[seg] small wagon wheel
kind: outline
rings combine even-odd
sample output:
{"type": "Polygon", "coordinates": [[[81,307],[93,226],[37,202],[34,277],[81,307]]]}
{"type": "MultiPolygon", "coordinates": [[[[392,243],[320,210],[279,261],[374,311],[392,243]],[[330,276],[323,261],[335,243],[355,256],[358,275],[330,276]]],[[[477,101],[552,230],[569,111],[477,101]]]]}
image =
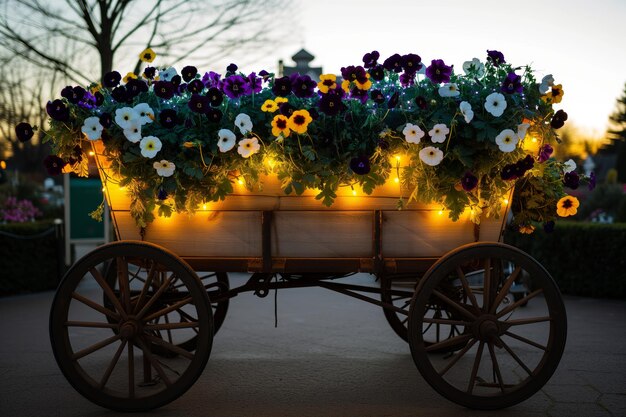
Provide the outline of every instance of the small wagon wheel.
{"type": "Polygon", "coordinates": [[[101,406],[120,411],[140,411],[159,407],[173,401],[189,389],[201,374],[210,355],[213,337],[212,312],[207,294],[194,271],[173,253],[150,243],[122,241],[101,246],[84,257],[71,267],[60,284],[52,304],[50,319],[50,334],[52,347],[57,363],[70,384],[87,399],[101,406]],[[192,328],[198,337],[195,352],[186,351],[158,334],[168,331],[175,336],[177,332],[186,332],[192,328]],[[168,323],[158,319],[184,305],[189,315],[189,321],[168,323]],[[147,269],[147,278],[139,292],[131,289],[129,283],[132,276],[147,269]],[[110,285],[104,277],[106,266],[114,260],[118,269],[115,286],[110,285]],[[175,354],[171,355],[155,355],[154,346],[175,354]],[[103,301],[106,296],[113,307],[109,308],[103,301]]]}
{"type": "Polygon", "coordinates": [[[477,243],[460,247],[440,259],[427,273],[420,284],[411,305],[409,323],[409,342],[413,358],[421,374],[434,389],[450,400],[466,407],[481,409],[496,409],[511,406],[528,398],[543,387],[557,368],[564,349],[566,338],[566,313],[558,288],[548,273],[537,261],[518,249],[500,243],[477,243]],[[423,328],[437,322],[463,325],[468,331],[439,343],[428,345],[423,338],[423,328]],[[429,303],[436,298],[450,311],[457,312],[453,318],[433,319],[428,316],[429,303]],[[523,276],[531,292],[518,301],[513,301],[508,289],[523,276]],[[452,344],[458,345],[456,352],[443,355],[434,352],[452,344]],[[527,307],[522,307],[528,300],[533,300],[527,307]]]}
{"type": "MultiPolygon", "coordinates": [[[[213,313],[213,333],[217,333],[225,319],[230,299],[225,296],[229,289],[229,280],[226,272],[201,272],[199,278],[208,295],[210,300],[220,300],[211,302],[213,313]]],[[[197,335],[194,328],[185,331],[179,330],[174,341],[172,331],[168,330],[157,333],[156,336],[161,337],[188,351],[195,350],[197,342],[197,335]]],[[[149,270],[141,268],[129,275],[129,285],[131,293],[139,294],[146,281],[149,270]]],[[[177,322],[182,323],[190,321],[189,306],[183,306],[159,318],[161,322],[172,323],[177,322]]],[[[119,271],[114,259],[106,266],[106,280],[113,290],[115,294],[119,294],[119,289],[117,275],[119,271]]],[[[173,354],[173,352],[164,350],[156,344],[152,349],[158,354],[173,354]]],[[[185,284],[177,278],[172,284],[173,289],[181,288],[185,284]]],[[[110,309],[114,307],[107,296],[103,295],[104,306],[110,309]]]]}
{"type": "MultiPolygon", "coordinates": [[[[409,318],[408,313],[412,299],[421,276],[414,274],[395,274],[391,275],[385,275],[380,277],[381,292],[381,301],[401,309],[407,311],[406,315],[389,308],[383,308],[384,315],[392,328],[399,337],[408,342],[408,322],[409,318]]],[[[424,342],[428,346],[461,334],[466,330],[463,326],[453,325],[449,325],[442,322],[432,323],[422,329],[424,342]]],[[[431,302],[427,311],[428,316],[432,318],[445,319],[453,319],[455,312],[450,312],[443,303],[431,302]]],[[[445,346],[438,351],[442,352],[447,352],[455,349],[455,345],[446,346],[445,346]]]]}

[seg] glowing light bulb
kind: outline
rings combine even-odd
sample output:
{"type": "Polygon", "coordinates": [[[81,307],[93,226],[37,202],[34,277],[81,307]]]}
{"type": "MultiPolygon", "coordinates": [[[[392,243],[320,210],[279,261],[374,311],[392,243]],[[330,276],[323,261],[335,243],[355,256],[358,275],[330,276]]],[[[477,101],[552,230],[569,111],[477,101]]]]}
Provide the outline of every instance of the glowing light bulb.
{"type": "Polygon", "coordinates": [[[503,202],[506,206],[507,205],[509,204],[509,199],[507,198],[503,198],[503,202]]]}
{"type": "Polygon", "coordinates": [[[399,155],[395,155],[395,157],[396,161],[400,162],[399,161],[401,160],[401,156],[399,155]]]}
{"type": "Polygon", "coordinates": [[[239,178],[237,182],[238,182],[239,185],[243,185],[244,184],[244,180],[240,178],[239,178]]]}
{"type": "Polygon", "coordinates": [[[206,210],[207,209],[207,205],[205,204],[203,204],[203,210],[206,210]]]}
{"type": "Polygon", "coordinates": [[[531,142],[536,143],[537,142],[537,138],[533,137],[531,138],[531,142]]]}
{"type": "Polygon", "coordinates": [[[88,152],[89,156],[94,156],[95,154],[95,152],[94,151],[90,151],[88,152]]]}
{"type": "Polygon", "coordinates": [[[101,192],[105,192],[106,191],[106,187],[103,186],[101,190],[103,191],[101,192]]]}
{"type": "Polygon", "coordinates": [[[355,196],[357,195],[357,191],[353,189],[352,191],[352,195],[355,196]]]}
{"type": "Polygon", "coordinates": [[[439,216],[443,215],[443,210],[439,210],[438,213],[439,216]]]}
{"type": "Polygon", "coordinates": [[[394,180],[395,183],[399,183],[399,181],[400,181],[398,177],[395,177],[394,180]]]}

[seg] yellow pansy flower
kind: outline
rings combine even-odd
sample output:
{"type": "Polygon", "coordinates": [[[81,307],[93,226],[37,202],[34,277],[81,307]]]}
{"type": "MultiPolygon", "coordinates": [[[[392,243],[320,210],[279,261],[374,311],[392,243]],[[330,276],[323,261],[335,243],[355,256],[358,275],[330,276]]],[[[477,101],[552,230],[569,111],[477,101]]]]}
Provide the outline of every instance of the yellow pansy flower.
{"type": "Polygon", "coordinates": [[[272,113],[278,110],[278,104],[273,100],[269,99],[265,101],[261,107],[262,111],[272,113]]]}
{"type": "Polygon", "coordinates": [[[155,59],[156,55],[154,51],[150,48],[147,48],[139,54],[139,58],[141,61],[151,63],[155,59]]]}
{"type": "Polygon", "coordinates": [[[345,80],[343,81],[342,82],[341,87],[346,93],[350,93],[350,81],[346,80],[345,80]]]}
{"type": "Polygon", "coordinates": [[[277,97],[274,99],[275,103],[279,105],[279,104],[288,102],[288,99],[284,97],[277,97]]]}
{"type": "Polygon", "coordinates": [[[287,117],[281,114],[277,114],[273,119],[271,123],[272,127],[272,134],[277,137],[281,135],[286,138],[290,135],[289,121],[287,117]]]}
{"type": "Polygon", "coordinates": [[[131,79],[137,79],[137,75],[132,72],[129,72],[124,76],[123,81],[124,83],[128,83],[131,79]]]}
{"type": "Polygon", "coordinates": [[[362,90],[368,90],[371,88],[372,84],[370,80],[370,74],[368,73],[366,74],[367,80],[365,83],[361,83],[357,80],[355,80],[355,82],[358,88],[362,90]]]}
{"type": "Polygon", "coordinates": [[[335,89],[336,87],[336,75],[332,74],[323,74],[321,75],[320,76],[320,81],[317,85],[318,89],[320,92],[325,94],[329,92],[329,90],[335,89]]]}
{"type": "Polygon", "coordinates": [[[576,197],[567,195],[559,200],[557,204],[557,214],[562,217],[566,217],[570,216],[575,215],[580,204],[579,200],[576,197]]]}
{"type": "Polygon", "coordinates": [[[309,123],[313,120],[308,111],[306,110],[296,110],[291,115],[288,120],[288,127],[292,130],[300,134],[305,133],[307,129],[309,123]]]}
{"type": "Polygon", "coordinates": [[[562,102],[562,98],[564,94],[564,92],[561,84],[551,86],[551,90],[541,98],[546,102],[554,104],[562,102]]]}

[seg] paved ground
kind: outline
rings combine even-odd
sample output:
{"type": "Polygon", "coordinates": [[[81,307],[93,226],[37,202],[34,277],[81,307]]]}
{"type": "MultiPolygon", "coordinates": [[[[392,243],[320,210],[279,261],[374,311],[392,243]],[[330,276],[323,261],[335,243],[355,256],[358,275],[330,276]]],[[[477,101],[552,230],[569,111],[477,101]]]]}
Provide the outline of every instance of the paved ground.
{"type": "MultiPolygon", "coordinates": [[[[394,334],[377,307],[317,288],[284,290],[278,294],[279,327],[274,329],[273,298],[259,299],[249,293],[231,299],[231,307],[223,327],[217,335],[208,365],[198,382],[183,396],[169,405],[149,413],[134,415],[167,416],[273,416],[359,417],[398,416],[499,416],[509,417],[562,416],[567,417],[626,416],[626,302],[572,297],[565,297],[569,324],[567,347],[559,368],[547,385],[530,399],[509,409],[493,412],[478,412],[462,408],[442,398],[421,378],[412,361],[408,346],[394,334]]],[[[53,292],[0,298],[0,417],[57,416],[114,416],[118,414],[93,405],[74,391],[58,370],[49,346],[47,319],[53,292]]],[[[241,281],[244,276],[234,276],[234,281],[241,281]]]]}

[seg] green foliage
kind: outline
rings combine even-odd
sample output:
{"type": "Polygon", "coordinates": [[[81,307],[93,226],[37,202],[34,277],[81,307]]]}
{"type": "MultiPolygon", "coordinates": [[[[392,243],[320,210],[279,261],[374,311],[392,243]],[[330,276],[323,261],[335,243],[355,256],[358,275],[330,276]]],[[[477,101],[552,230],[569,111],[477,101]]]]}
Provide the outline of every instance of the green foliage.
{"type": "Polygon", "coordinates": [[[566,222],[559,222],[552,233],[536,232],[531,235],[524,235],[517,233],[506,233],[505,242],[518,247],[532,256],[544,266],[556,281],[562,292],[566,294],[599,297],[626,299],[626,258],[623,251],[626,246],[626,224],[605,224],[566,222]]]}

